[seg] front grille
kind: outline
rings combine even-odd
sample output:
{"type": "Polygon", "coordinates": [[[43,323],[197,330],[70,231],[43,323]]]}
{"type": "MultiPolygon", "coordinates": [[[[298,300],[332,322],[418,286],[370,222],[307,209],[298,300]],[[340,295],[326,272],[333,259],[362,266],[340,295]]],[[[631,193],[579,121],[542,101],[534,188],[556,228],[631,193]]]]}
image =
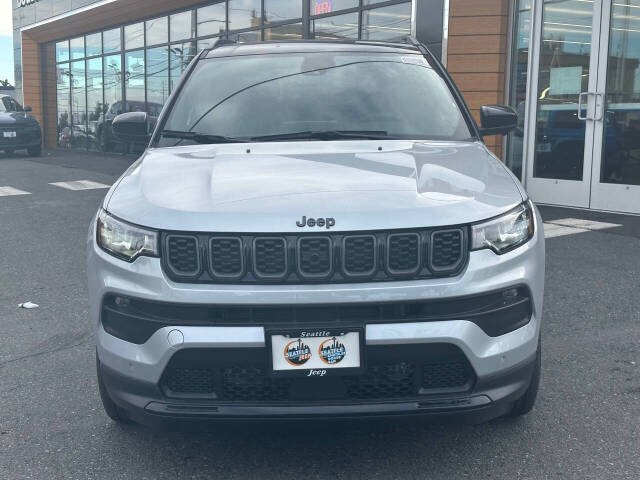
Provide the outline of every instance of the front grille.
{"type": "Polygon", "coordinates": [[[465,228],[426,230],[406,232],[339,233],[318,235],[294,234],[271,236],[252,234],[225,235],[164,233],[162,258],[163,266],[169,277],[178,282],[199,283],[269,283],[292,284],[309,282],[324,283],[344,283],[416,279],[452,276],[461,272],[468,257],[465,228]]]}
{"type": "Polygon", "coordinates": [[[167,236],[166,247],[169,265],[175,274],[182,276],[187,275],[195,275],[199,272],[200,258],[198,247],[198,239],[193,236],[175,235],[167,236]]]}
{"type": "Polygon", "coordinates": [[[287,272],[286,242],[284,238],[257,238],[254,242],[254,271],[256,276],[264,278],[282,278],[287,272]]]}
{"type": "Polygon", "coordinates": [[[432,236],[431,255],[431,261],[432,267],[436,270],[445,270],[453,268],[459,263],[462,257],[462,253],[464,248],[461,230],[451,230],[439,232],[434,232],[432,236]]]}
{"type": "Polygon", "coordinates": [[[224,402],[241,403],[286,403],[326,401],[357,403],[378,400],[401,399],[413,399],[432,394],[469,392],[475,381],[475,373],[460,349],[450,344],[431,344],[427,345],[398,345],[366,347],[366,370],[360,375],[347,376],[335,375],[318,378],[296,377],[279,378],[269,375],[265,363],[265,350],[261,348],[241,349],[187,349],[174,354],[161,379],[161,387],[166,396],[171,398],[206,397],[224,402]]]}
{"type": "Polygon", "coordinates": [[[240,239],[234,238],[211,238],[210,247],[211,270],[216,277],[229,277],[236,278],[242,275],[243,269],[242,243],[240,239]]]}

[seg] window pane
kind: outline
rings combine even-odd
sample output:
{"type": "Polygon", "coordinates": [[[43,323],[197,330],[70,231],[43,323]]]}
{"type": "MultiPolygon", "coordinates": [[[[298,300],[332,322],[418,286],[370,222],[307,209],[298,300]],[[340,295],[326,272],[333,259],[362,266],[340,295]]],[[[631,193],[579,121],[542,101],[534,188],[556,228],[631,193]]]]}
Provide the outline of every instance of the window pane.
{"type": "Polygon", "coordinates": [[[168,42],[168,17],[161,17],[145,22],[146,30],[146,45],[153,45],[160,44],[168,42]]]}
{"type": "Polygon", "coordinates": [[[235,30],[254,27],[261,24],[261,0],[229,0],[229,30],[235,30]]]}
{"type": "Polygon", "coordinates": [[[359,0],[310,0],[310,11],[311,15],[317,15],[330,13],[339,11],[345,9],[350,8],[354,8],[359,6],[359,0]]]}
{"type": "Polygon", "coordinates": [[[358,39],[358,13],[350,13],[341,15],[317,19],[312,20],[312,33],[316,39],[358,39]]]}
{"type": "Polygon", "coordinates": [[[104,107],[105,113],[102,122],[98,124],[96,133],[101,150],[109,152],[118,151],[119,147],[112,139],[111,124],[113,120],[118,114],[123,113],[122,98],[122,67],[120,54],[104,57],[104,107]]]}
{"type": "Polygon", "coordinates": [[[56,62],[65,62],[69,60],[69,41],[63,41],[56,43],[56,62]]]}
{"type": "Polygon", "coordinates": [[[71,59],[75,59],[84,58],[85,54],[84,49],[84,37],[79,37],[71,40],[70,43],[70,49],[71,59]]]}
{"type": "Polygon", "coordinates": [[[121,50],[120,28],[113,29],[103,32],[103,50],[105,54],[108,53],[117,52],[121,50]]]}
{"type": "Polygon", "coordinates": [[[180,13],[170,16],[170,40],[173,41],[187,39],[195,37],[195,18],[194,20],[195,11],[189,11],[180,13]]]}
{"type": "Polygon", "coordinates": [[[210,38],[201,40],[198,40],[197,45],[197,52],[199,52],[204,49],[210,48],[218,41],[219,37],[214,37],[210,38]]]}
{"type": "Polygon", "coordinates": [[[170,66],[170,89],[172,90],[177,84],[182,74],[195,54],[195,42],[188,42],[180,44],[171,45],[169,50],[170,66]]]}
{"type": "Polygon", "coordinates": [[[71,136],[70,119],[69,115],[70,107],[70,72],[68,63],[58,64],[56,68],[57,107],[57,120],[58,146],[64,148],[70,148],[71,136]]]}
{"type": "Polygon", "coordinates": [[[515,25],[512,46],[511,78],[509,96],[509,103],[518,113],[518,127],[507,136],[506,161],[507,165],[519,179],[522,179],[523,139],[525,112],[525,107],[527,92],[528,64],[529,44],[532,10],[532,0],[519,0],[516,5],[517,18],[515,25]]]}
{"type": "Polygon", "coordinates": [[[144,56],[144,50],[129,52],[125,54],[125,90],[126,106],[125,111],[145,111],[145,79],[144,56]]]}
{"type": "Polygon", "coordinates": [[[95,34],[86,36],[86,41],[85,39],[86,47],[86,55],[91,56],[100,55],[102,52],[102,37],[100,32],[95,34]]]}
{"type": "Polygon", "coordinates": [[[71,148],[85,149],[87,146],[87,139],[86,124],[87,118],[86,105],[85,62],[83,61],[71,62],[71,120],[72,124],[71,137],[71,148]]]}
{"type": "Polygon", "coordinates": [[[229,39],[239,43],[257,42],[261,40],[261,30],[256,30],[252,31],[238,33],[233,33],[229,34],[229,39]]]}
{"type": "Polygon", "coordinates": [[[224,2],[197,9],[197,33],[198,37],[218,34],[224,32],[226,27],[226,6],[224,2]]]}
{"type": "Polygon", "coordinates": [[[140,48],[144,46],[144,27],[143,23],[136,23],[138,24],[128,25],[124,27],[124,33],[125,49],[129,50],[132,49],[140,48]]]}
{"type": "Polygon", "coordinates": [[[411,32],[411,3],[407,3],[382,8],[362,11],[363,25],[362,38],[368,40],[389,41],[396,40],[400,40],[407,37],[411,32]]]}
{"type": "Polygon", "coordinates": [[[87,128],[88,144],[88,148],[92,150],[98,150],[99,145],[96,140],[96,136],[97,126],[102,117],[103,109],[102,61],[102,58],[94,58],[86,61],[87,91],[88,123],[87,128]]]}
{"type": "Polygon", "coordinates": [[[147,50],[146,69],[147,75],[146,79],[147,97],[147,112],[154,122],[157,118],[169,94],[169,69],[168,47],[159,47],[147,50]]]}
{"type": "Polygon", "coordinates": [[[298,18],[302,17],[302,0],[264,0],[265,17],[265,21],[270,22],[275,22],[298,18]]]}
{"type": "Polygon", "coordinates": [[[264,40],[266,41],[271,40],[276,41],[280,40],[284,40],[301,39],[303,34],[302,30],[302,26],[301,22],[296,24],[284,25],[276,27],[270,28],[264,30],[264,40]]]}

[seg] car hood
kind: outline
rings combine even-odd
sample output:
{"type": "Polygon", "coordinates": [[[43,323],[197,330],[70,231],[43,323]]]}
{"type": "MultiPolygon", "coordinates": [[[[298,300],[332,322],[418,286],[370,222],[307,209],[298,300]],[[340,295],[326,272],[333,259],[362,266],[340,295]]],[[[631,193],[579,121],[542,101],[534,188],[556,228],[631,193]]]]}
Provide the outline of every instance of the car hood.
{"type": "MultiPolygon", "coordinates": [[[[244,144],[202,145],[148,150],[121,178],[105,198],[105,207],[115,216],[136,224],[166,230],[228,232],[293,232],[303,230],[295,224],[303,218],[335,218],[334,231],[347,231],[441,226],[475,222],[506,212],[523,201],[521,190],[511,173],[479,142],[342,141],[244,144]]],[[[325,231],[325,227],[308,228],[304,231],[325,231]]]]}
{"type": "Polygon", "coordinates": [[[27,114],[22,112],[0,112],[0,126],[32,125],[38,124],[34,118],[27,114]]]}

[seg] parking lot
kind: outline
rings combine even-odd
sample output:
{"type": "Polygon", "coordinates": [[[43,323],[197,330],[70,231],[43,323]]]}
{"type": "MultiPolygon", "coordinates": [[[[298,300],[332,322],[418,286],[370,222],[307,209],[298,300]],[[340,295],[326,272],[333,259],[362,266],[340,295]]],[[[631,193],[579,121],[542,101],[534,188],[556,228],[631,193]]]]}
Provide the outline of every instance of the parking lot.
{"type": "Polygon", "coordinates": [[[19,153],[10,157],[0,153],[0,478],[303,478],[406,478],[583,479],[640,478],[640,217],[546,207],[541,210],[548,225],[546,290],[543,332],[543,380],[535,410],[519,420],[499,420],[483,425],[430,425],[414,420],[220,424],[196,431],[157,431],[138,426],[122,427],[110,421],[101,409],[95,377],[93,326],[88,322],[84,257],[88,225],[105,192],[134,158],[53,151],[35,159],[19,153]],[[17,304],[30,301],[40,305],[36,309],[20,309],[17,304]]]}

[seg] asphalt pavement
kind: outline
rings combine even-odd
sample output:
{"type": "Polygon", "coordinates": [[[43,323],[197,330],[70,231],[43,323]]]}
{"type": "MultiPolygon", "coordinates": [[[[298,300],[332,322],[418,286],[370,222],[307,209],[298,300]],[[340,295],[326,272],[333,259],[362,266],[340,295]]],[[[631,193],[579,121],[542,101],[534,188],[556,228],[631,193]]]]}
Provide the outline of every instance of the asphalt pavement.
{"type": "Polygon", "coordinates": [[[84,256],[88,224],[110,185],[135,158],[56,151],[35,159],[18,154],[10,157],[0,154],[0,479],[166,478],[321,479],[379,478],[478,479],[638,479],[640,470],[640,217],[543,207],[544,221],[579,229],[547,239],[547,274],[543,335],[543,379],[536,407],[530,415],[516,420],[500,420],[481,425],[427,425],[417,420],[342,421],[220,424],[196,431],[158,431],[139,426],[120,426],[108,420],[101,407],[95,377],[93,326],[88,322],[84,256]],[[575,219],[619,225],[605,228],[583,228],[575,219]],[[39,303],[39,309],[19,309],[17,304],[28,301],[39,303]]]}

